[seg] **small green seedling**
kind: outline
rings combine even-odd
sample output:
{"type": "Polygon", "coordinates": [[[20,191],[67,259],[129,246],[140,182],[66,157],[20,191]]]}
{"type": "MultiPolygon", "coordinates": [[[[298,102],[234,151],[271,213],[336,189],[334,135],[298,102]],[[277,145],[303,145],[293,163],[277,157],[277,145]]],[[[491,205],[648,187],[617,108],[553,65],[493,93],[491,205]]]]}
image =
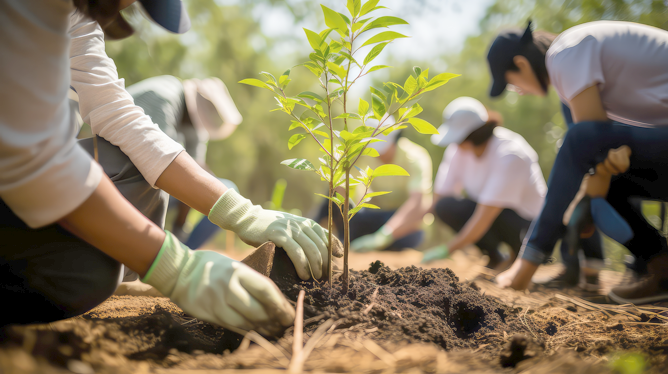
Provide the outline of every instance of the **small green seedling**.
{"type": "Polygon", "coordinates": [[[349,220],[362,208],[379,209],[369,202],[373,197],[389,193],[388,191],[366,193],[375,178],[386,176],[409,176],[404,169],[396,165],[386,164],[375,169],[367,168],[363,170],[355,166],[361,156],[378,157],[376,149],[366,147],[372,142],[383,141],[377,136],[405,128],[410,124],[421,134],[438,134],[436,128],[427,122],[415,117],[423,111],[418,102],[422,95],[439,87],[458,75],[447,73],[440,74],[430,79],[428,71],[415,66],[403,85],[392,82],[383,83],[382,88],[370,87],[371,101],[360,99],[355,112],[348,109],[348,94],[351,87],[363,76],[391,66],[371,64],[393,40],[408,37],[395,31],[382,31],[390,26],[408,24],[403,19],[391,16],[373,17],[372,13],[385,7],[378,5],[379,0],[347,0],[347,15],[321,5],[327,28],[319,33],[304,28],[308,42],[313,49],[308,61],[300,65],[314,74],[322,91],[320,94],[307,91],[291,96],[285,92],[290,82],[290,69],[277,78],[266,72],[259,73],[267,80],[243,79],[242,83],[267,89],[273,93],[278,104],[277,111],[286,112],[292,119],[289,130],[300,129],[304,131],[291,136],[287,144],[290,150],[309,136],[318,145],[322,155],[318,160],[317,166],[305,159],[289,159],[281,163],[294,169],[314,172],[329,184],[329,196],[317,194],[329,200],[329,281],[332,285],[332,214],[333,204],[337,205],[344,217],[344,266],[342,278],[344,294],[348,289],[349,220]],[[365,193],[353,208],[349,208],[350,188],[355,184],[365,189],[365,193]],[[377,126],[365,126],[369,119],[377,119],[377,126]],[[337,193],[335,189],[344,185],[344,194],[337,193]],[[392,124],[387,119],[391,116],[396,117],[396,123],[392,124]],[[355,167],[358,174],[350,175],[355,167]]]}

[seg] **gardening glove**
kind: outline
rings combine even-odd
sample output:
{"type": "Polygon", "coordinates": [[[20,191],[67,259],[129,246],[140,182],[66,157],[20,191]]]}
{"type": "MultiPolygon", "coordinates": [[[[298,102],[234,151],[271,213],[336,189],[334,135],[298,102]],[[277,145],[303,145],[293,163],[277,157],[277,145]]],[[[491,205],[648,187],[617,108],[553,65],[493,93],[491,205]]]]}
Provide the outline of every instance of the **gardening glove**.
{"type": "Polygon", "coordinates": [[[441,245],[430,249],[424,252],[423,257],[421,263],[428,263],[436,260],[449,258],[449,249],[447,245],[441,245]]]}
{"type": "Polygon", "coordinates": [[[377,232],[360,237],[351,242],[351,246],[350,247],[353,252],[360,252],[362,253],[382,250],[388,247],[394,240],[390,230],[383,226],[377,232]]]}
{"type": "Polygon", "coordinates": [[[284,249],[292,261],[300,278],[307,281],[312,275],[318,280],[326,272],[328,249],[327,251],[328,232],[312,220],[282,212],[266,210],[243,197],[234,190],[228,189],[219,199],[212,208],[208,216],[209,220],[222,228],[233,231],[246,243],[255,247],[269,241],[284,249]]]}
{"type": "Polygon", "coordinates": [[[178,241],[170,232],[166,231],[165,240],[157,256],[142,281],[155,287],[159,292],[168,297],[185,312],[199,319],[235,330],[254,330],[266,336],[274,336],[280,333],[293,323],[295,315],[294,309],[271,280],[239,262],[212,251],[201,250],[193,251],[178,241]]]}

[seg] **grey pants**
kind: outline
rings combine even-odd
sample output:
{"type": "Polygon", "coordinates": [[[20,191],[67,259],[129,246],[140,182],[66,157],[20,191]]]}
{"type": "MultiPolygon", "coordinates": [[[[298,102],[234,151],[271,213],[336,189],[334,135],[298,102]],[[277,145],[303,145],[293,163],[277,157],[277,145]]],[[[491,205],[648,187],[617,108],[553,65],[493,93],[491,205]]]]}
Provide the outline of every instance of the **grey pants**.
{"type": "MultiPolygon", "coordinates": [[[[121,264],[94,247],[55,224],[39,229],[31,229],[16,216],[0,198],[0,299],[5,307],[0,315],[0,325],[50,322],[85,313],[111,296],[122,279],[136,279],[136,275],[126,271],[121,264]]],[[[168,196],[164,191],[152,188],[124,153],[102,138],[98,138],[98,149],[99,161],[106,173],[126,199],[133,203],[141,212],[159,226],[164,227],[168,196]]],[[[93,138],[79,141],[83,148],[93,155],[93,138]]]]}

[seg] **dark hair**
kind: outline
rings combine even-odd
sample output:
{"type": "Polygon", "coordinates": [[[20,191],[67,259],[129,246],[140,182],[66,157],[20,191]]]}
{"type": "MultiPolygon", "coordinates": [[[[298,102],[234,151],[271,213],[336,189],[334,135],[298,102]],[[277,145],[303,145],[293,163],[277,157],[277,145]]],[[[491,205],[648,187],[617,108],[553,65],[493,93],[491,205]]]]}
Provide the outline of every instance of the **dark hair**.
{"type": "Polygon", "coordinates": [[[88,16],[97,22],[103,30],[107,39],[122,39],[133,34],[134,30],[120,14],[120,0],[73,0],[74,5],[78,11],[88,16]]]}
{"type": "Polygon", "coordinates": [[[492,137],[494,129],[497,125],[497,121],[489,121],[483,125],[479,128],[475,130],[466,137],[462,143],[469,141],[475,145],[475,146],[479,146],[487,141],[492,137]]]}
{"type": "MultiPolygon", "coordinates": [[[[551,33],[544,31],[537,31],[529,33],[531,40],[522,47],[519,54],[527,59],[544,91],[547,92],[548,86],[548,81],[549,77],[545,61],[547,51],[557,36],[556,34],[551,33]]],[[[519,69],[513,61],[508,70],[518,71],[519,69]]]]}

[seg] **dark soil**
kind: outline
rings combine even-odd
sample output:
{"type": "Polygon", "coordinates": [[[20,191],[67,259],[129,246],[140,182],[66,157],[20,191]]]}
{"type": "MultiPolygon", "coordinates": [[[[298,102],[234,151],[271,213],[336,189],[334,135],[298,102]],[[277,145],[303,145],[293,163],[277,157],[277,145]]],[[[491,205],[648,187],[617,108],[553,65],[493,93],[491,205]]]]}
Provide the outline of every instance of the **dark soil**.
{"type": "Polygon", "coordinates": [[[340,319],[339,327],[348,327],[364,323],[365,329],[378,328],[371,338],[384,341],[418,343],[423,342],[434,343],[447,350],[478,347],[482,337],[494,332],[524,330],[512,315],[514,311],[490,297],[483,296],[474,284],[463,284],[450,269],[424,269],[413,266],[394,271],[377,261],[371,264],[368,271],[351,271],[349,291],[345,296],[341,294],[342,283],[336,281],[333,289],[326,285],[307,283],[284,283],[278,280],[279,286],[290,299],[296,300],[300,290],[305,290],[305,318],[323,314],[328,318],[340,319]]]}
{"type": "MultiPolygon", "coordinates": [[[[305,291],[305,340],[309,340],[316,329],[328,319],[335,320],[335,325],[311,354],[304,367],[306,371],[335,372],[453,372],[503,373],[511,372],[566,373],[609,373],[618,356],[626,352],[641,352],[647,365],[655,372],[662,372],[665,366],[668,342],[664,325],[639,323],[644,319],[655,323],[656,318],[638,313],[640,322],[623,315],[584,309],[549,293],[524,294],[495,288],[485,281],[461,282],[450,269],[423,269],[412,266],[393,271],[376,260],[366,271],[351,271],[351,283],[347,294],[341,295],[341,285],[336,281],[333,288],[321,283],[295,282],[294,275],[281,267],[286,265],[283,251],[277,251],[277,258],[270,275],[291,300],[296,300],[301,289],[305,291]]],[[[166,373],[174,369],[285,369],[289,361],[293,337],[291,328],[282,338],[271,342],[281,352],[271,354],[260,346],[243,341],[243,337],[186,315],[166,298],[120,296],[112,298],[84,316],[52,324],[7,328],[0,337],[0,373],[35,373],[60,374],[66,370],[81,373],[166,373]]]]}

